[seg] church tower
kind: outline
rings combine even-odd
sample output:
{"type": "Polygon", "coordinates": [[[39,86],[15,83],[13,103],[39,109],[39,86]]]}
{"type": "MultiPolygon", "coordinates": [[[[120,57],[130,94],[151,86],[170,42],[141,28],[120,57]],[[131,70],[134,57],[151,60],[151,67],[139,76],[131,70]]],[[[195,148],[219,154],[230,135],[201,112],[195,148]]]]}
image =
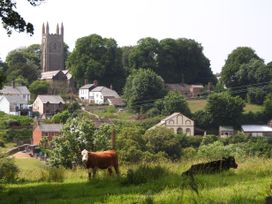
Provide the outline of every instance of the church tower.
{"type": "Polygon", "coordinates": [[[47,22],[46,27],[43,23],[42,28],[42,40],[41,49],[42,57],[41,55],[42,72],[54,71],[59,70],[64,70],[64,28],[62,23],[60,29],[58,23],[56,29],[56,34],[50,34],[49,31],[49,26],[47,22]]]}

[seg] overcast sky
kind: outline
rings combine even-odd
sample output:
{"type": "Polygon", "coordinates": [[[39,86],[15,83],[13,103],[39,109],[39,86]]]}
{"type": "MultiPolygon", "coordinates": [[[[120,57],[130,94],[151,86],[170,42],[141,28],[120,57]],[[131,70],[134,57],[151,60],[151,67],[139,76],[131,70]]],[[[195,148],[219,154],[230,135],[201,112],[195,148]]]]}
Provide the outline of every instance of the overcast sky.
{"type": "Polygon", "coordinates": [[[13,32],[12,36],[8,37],[5,30],[1,27],[0,30],[0,56],[4,61],[8,52],[14,49],[41,42],[41,28],[43,22],[48,22],[50,26],[50,33],[55,33],[56,29],[56,24],[63,22],[64,26],[64,40],[69,46],[72,51],[78,38],[95,33],[103,37],[114,38],[120,46],[136,45],[138,40],[145,37],[153,37],[159,40],[166,38],[186,38],[193,39],[200,43],[204,49],[204,53],[211,63],[211,67],[214,73],[220,72],[228,55],[231,51],[239,46],[248,46],[253,48],[260,57],[264,59],[266,63],[272,61],[272,0],[47,0],[38,7],[33,7],[28,4],[26,0],[20,0],[17,5],[18,10],[26,20],[34,23],[35,34],[32,36],[22,33],[13,32]]]}

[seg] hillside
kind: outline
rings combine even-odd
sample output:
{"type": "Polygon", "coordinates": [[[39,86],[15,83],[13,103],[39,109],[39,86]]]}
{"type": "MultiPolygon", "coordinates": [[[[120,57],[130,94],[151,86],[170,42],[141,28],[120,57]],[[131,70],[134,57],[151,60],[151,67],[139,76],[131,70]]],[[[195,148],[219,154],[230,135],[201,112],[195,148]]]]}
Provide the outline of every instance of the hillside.
{"type": "Polygon", "coordinates": [[[44,181],[46,173],[43,164],[37,162],[37,160],[27,159],[15,160],[21,170],[20,177],[23,181],[15,184],[1,185],[0,198],[0,203],[7,203],[11,204],[20,203],[76,203],[117,203],[186,203],[228,203],[232,204],[239,203],[245,203],[249,204],[264,203],[264,199],[270,193],[272,167],[272,163],[271,159],[251,158],[237,161],[239,168],[218,174],[210,175],[200,175],[195,177],[199,190],[199,195],[192,191],[186,180],[179,175],[188,168],[193,161],[184,161],[176,163],[161,163],[161,166],[165,169],[166,173],[162,175],[158,179],[149,181],[138,185],[127,185],[121,184],[125,177],[128,168],[136,168],[137,166],[131,166],[121,165],[121,178],[105,176],[105,172],[100,171],[97,178],[88,182],[86,170],[79,169],[75,170],[65,170],[65,177],[63,182],[48,182],[44,181]]]}

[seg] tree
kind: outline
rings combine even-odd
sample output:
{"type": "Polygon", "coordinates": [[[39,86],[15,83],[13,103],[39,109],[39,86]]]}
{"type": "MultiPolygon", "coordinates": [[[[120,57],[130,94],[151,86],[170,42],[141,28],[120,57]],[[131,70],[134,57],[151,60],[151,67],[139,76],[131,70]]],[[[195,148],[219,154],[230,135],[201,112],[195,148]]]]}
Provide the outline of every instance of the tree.
{"type": "Polygon", "coordinates": [[[247,70],[245,73],[244,71],[247,66],[245,66],[247,64],[252,60],[260,60],[262,61],[252,48],[246,47],[239,47],[232,51],[232,52],[228,57],[226,61],[224,67],[223,65],[221,76],[224,83],[227,87],[231,87],[240,86],[247,83],[243,82],[241,85],[241,81],[243,81],[248,78],[247,77],[243,77],[243,73],[247,75],[247,70]],[[244,66],[243,68],[242,69],[243,64],[244,66]]]}
{"type": "Polygon", "coordinates": [[[253,87],[255,88],[248,88],[247,95],[247,101],[250,103],[255,104],[259,104],[259,105],[263,104],[263,103],[265,96],[265,91],[261,88],[255,87],[257,88],[253,87]]]}
{"type": "Polygon", "coordinates": [[[245,105],[243,100],[239,97],[238,96],[234,97],[229,94],[230,93],[223,92],[225,93],[215,93],[209,96],[207,104],[207,110],[209,114],[211,119],[211,123],[216,127],[220,125],[236,125],[238,124],[242,114],[243,109],[245,105]]]}
{"type": "Polygon", "coordinates": [[[20,82],[18,81],[23,82],[24,85],[28,85],[32,83],[33,81],[37,80],[40,75],[41,70],[40,67],[40,50],[39,45],[35,44],[25,48],[15,49],[8,53],[8,55],[6,59],[6,62],[8,67],[6,71],[7,78],[7,82],[15,81],[20,82]]]}
{"type": "Polygon", "coordinates": [[[272,112],[272,95],[271,93],[269,94],[265,97],[264,106],[264,112],[267,118],[267,120],[271,120],[272,112]]]}
{"type": "Polygon", "coordinates": [[[166,91],[165,90],[164,83],[161,77],[156,74],[155,72],[150,69],[138,69],[140,70],[135,70],[131,73],[127,79],[124,89],[124,97],[126,100],[129,108],[138,112],[141,110],[145,111],[146,110],[152,106],[153,106],[153,102],[157,99],[161,98],[165,95],[166,91]]]}
{"type": "Polygon", "coordinates": [[[72,74],[75,78],[79,85],[83,84],[85,79],[91,81],[98,80],[100,84],[108,86],[112,85],[114,89],[120,91],[124,84],[125,80],[125,72],[122,66],[121,61],[122,59],[121,54],[121,49],[118,48],[115,40],[113,39],[103,38],[98,35],[95,34],[84,37],[77,40],[75,48],[68,58],[67,63],[68,67],[72,74]]]}
{"type": "Polygon", "coordinates": [[[94,149],[94,135],[95,129],[93,124],[86,118],[73,118],[68,120],[64,126],[61,136],[55,137],[51,143],[52,148],[49,153],[50,159],[49,161],[51,165],[56,166],[63,166],[67,168],[72,168],[73,164],[77,164],[77,165],[81,164],[81,152],[83,149],[92,150],[94,149]]]}
{"type": "Polygon", "coordinates": [[[42,81],[39,80],[32,82],[30,86],[29,87],[30,92],[36,96],[40,94],[46,94],[48,93],[49,85],[46,81],[42,81]]]}
{"type": "Polygon", "coordinates": [[[169,115],[175,112],[180,112],[185,115],[189,117],[191,114],[188,104],[185,98],[177,92],[173,92],[171,91],[162,99],[160,99],[156,101],[155,106],[159,111],[160,109],[161,114],[165,115],[169,115]]]}
{"type": "Polygon", "coordinates": [[[146,38],[140,39],[137,44],[138,45],[134,47],[129,54],[129,65],[132,69],[137,68],[135,69],[144,68],[148,68],[153,70],[156,71],[158,64],[157,58],[159,50],[159,42],[158,40],[153,38],[148,37],[146,38]]]}
{"type": "Polygon", "coordinates": [[[165,127],[157,127],[157,128],[150,130],[146,131],[144,138],[145,139],[147,148],[150,152],[155,153],[164,152],[172,159],[176,159],[180,157],[181,149],[179,142],[173,131],[165,127]]]}
{"type": "MultiPolygon", "coordinates": [[[[25,32],[32,34],[34,33],[34,28],[32,24],[28,22],[26,22],[20,14],[16,11],[15,12],[16,6],[16,2],[11,0],[0,0],[0,17],[3,24],[3,27],[7,30],[7,34],[9,35],[12,33],[12,29],[13,29],[19,32],[25,32]]],[[[41,2],[45,0],[26,0],[33,6],[36,6],[41,2]]]]}
{"type": "Polygon", "coordinates": [[[193,40],[183,38],[175,40],[168,38],[160,41],[160,48],[158,58],[158,69],[157,73],[168,83],[181,83],[179,82],[187,83],[196,83],[207,84],[209,81],[215,84],[216,80],[212,73],[209,60],[205,56],[203,53],[203,48],[200,44],[193,40]]]}

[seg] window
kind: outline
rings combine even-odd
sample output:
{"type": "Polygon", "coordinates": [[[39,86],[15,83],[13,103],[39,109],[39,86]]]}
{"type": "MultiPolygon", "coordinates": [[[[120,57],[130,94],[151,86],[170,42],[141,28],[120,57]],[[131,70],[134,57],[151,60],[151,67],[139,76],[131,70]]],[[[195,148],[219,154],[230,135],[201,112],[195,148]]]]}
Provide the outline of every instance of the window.
{"type": "Polygon", "coordinates": [[[186,128],[186,135],[190,136],[191,134],[191,129],[190,128],[186,128]]]}
{"type": "Polygon", "coordinates": [[[182,128],[178,128],[177,131],[177,133],[182,133],[183,131],[183,129],[182,128]]]}

